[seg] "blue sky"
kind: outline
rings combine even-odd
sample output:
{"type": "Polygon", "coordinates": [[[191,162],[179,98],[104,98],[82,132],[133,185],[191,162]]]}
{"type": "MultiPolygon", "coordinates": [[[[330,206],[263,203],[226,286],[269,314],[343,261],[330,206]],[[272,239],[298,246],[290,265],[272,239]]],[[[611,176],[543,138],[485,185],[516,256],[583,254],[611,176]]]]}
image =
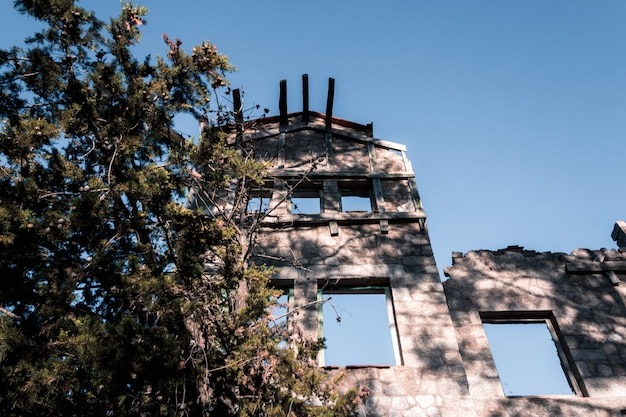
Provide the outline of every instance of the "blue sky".
{"type": "Polygon", "coordinates": [[[574,392],[561,365],[555,344],[545,322],[536,322],[532,323],[511,323],[505,324],[485,323],[484,327],[491,349],[493,358],[498,371],[503,392],[508,396],[541,395],[573,395],[574,392]]]}
{"type": "MultiPolygon", "coordinates": [[[[300,74],[309,73],[312,110],[324,112],[328,77],[336,78],[334,115],[361,123],[374,122],[374,136],[407,145],[426,213],[435,255],[440,269],[451,263],[450,252],[477,249],[496,249],[515,244],[539,251],[570,251],[579,247],[616,247],[610,236],[614,220],[625,219],[626,199],[623,179],[626,125],[626,2],[619,0],[496,0],[336,1],[298,2],[282,0],[256,1],[145,1],[150,11],[140,53],[165,54],[161,33],[180,38],[187,49],[205,39],[214,42],[239,70],[231,78],[233,86],[244,89],[246,104],[258,104],[278,113],[278,80],[288,80],[289,111],[300,111],[300,74]]],[[[1,48],[16,42],[32,30],[32,23],[11,10],[11,0],[0,3],[1,48]]],[[[115,12],[121,6],[117,0],[84,0],[83,7],[97,9],[101,17],[115,12]]]]}

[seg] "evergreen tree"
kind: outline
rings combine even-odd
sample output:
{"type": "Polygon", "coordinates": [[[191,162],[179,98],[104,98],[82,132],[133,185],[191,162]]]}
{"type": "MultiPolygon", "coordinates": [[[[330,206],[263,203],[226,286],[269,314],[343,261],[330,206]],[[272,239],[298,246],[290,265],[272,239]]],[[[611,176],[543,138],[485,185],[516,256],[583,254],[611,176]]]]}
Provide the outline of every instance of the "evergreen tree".
{"type": "Polygon", "coordinates": [[[220,127],[231,120],[209,98],[227,86],[228,60],[208,41],[185,53],[179,41],[165,38],[167,57],[139,59],[132,54],[147,12],[143,7],[124,3],[120,15],[106,24],[70,0],[15,0],[16,9],[44,23],[44,29],[30,37],[23,46],[0,52],[0,416],[351,416],[356,394],[339,395],[313,360],[320,344],[290,337],[290,348],[284,347],[285,326],[274,324],[269,309],[278,295],[269,286],[270,271],[247,262],[254,231],[241,215],[249,188],[261,181],[263,170],[243,142],[228,145],[220,127]],[[173,118],[182,112],[200,118],[213,113],[215,122],[197,139],[183,137],[173,129],[173,118]],[[235,206],[192,209],[186,202],[192,189],[203,196],[223,197],[228,189],[235,206]]]}

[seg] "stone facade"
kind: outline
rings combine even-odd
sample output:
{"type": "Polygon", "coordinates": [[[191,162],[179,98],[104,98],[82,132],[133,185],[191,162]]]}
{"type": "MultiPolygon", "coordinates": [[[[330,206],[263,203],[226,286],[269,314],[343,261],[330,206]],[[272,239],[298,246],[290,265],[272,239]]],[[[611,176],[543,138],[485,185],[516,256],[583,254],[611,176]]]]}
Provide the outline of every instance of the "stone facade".
{"type": "MultiPolygon", "coordinates": [[[[249,124],[245,134],[254,149],[256,158],[265,162],[269,168],[264,186],[252,191],[251,198],[267,201],[252,260],[276,267],[274,285],[292,293],[290,327],[313,339],[326,336],[320,322],[324,288],[345,291],[375,288],[386,294],[390,333],[396,359],[390,364],[365,364],[328,368],[331,374],[343,373],[346,387],[356,387],[367,394],[358,412],[362,416],[496,417],[513,416],[614,416],[626,414],[626,318],[624,286],[615,285],[624,271],[618,263],[626,261],[626,255],[618,251],[578,251],[570,255],[533,252],[511,247],[501,251],[479,251],[453,255],[454,266],[445,269],[449,279],[442,284],[431,248],[426,220],[405,146],[373,137],[372,126],[354,123],[313,112],[287,114],[285,104],[279,117],[262,119],[249,124]],[[563,396],[508,397],[503,393],[483,328],[485,317],[515,318],[524,314],[556,321],[577,388],[577,395],[563,396]],[[367,200],[368,207],[354,211],[347,210],[341,199],[347,195],[367,200]],[[293,206],[298,198],[308,199],[307,208],[293,206]]],[[[347,349],[364,349],[368,346],[351,346],[347,349]]],[[[326,365],[321,354],[320,366],[326,365]]]]}
{"type": "Polygon", "coordinates": [[[568,255],[561,253],[539,253],[515,246],[496,251],[483,250],[453,255],[453,265],[444,270],[449,279],[443,283],[473,401],[478,416],[616,416],[626,414],[626,327],[625,286],[619,282],[626,276],[626,253],[616,250],[577,250],[568,255]],[[576,395],[566,396],[507,397],[504,393],[484,329],[484,323],[495,318],[514,321],[526,318],[551,320],[558,329],[557,336],[573,381],[576,385],[576,395]]]}
{"type": "MultiPolygon", "coordinates": [[[[255,148],[257,158],[264,160],[270,167],[265,184],[256,194],[269,199],[270,210],[259,232],[254,261],[278,267],[273,281],[276,286],[291,290],[293,297],[290,308],[300,312],[289,320],[294,329],[313,339],[325,336],[319,323],[322,300],[319,293],[323,287],[346,290],[375,286],[386,290],[390,299],[391,334],[395,347],[395,364],[364,364],[346,368],[329,367],[331,373],[344,372],[346,386],[357,387],[369,393],[361,407],[361,416],[473,416],[473,408],[457,342],[431,247],[426,223],[411,167],[403,145],[374,138],[370,127],[334,118],[329,122],[324,114],[290,114],[282,124],[278,119],[266,119],[245,132],[255,148]],[[319,213],[303,213],[290,203],[300,196],[319,199],[319,213]],[[356,195],[369,200],[370,208],[349,212],[342,205],[342,196],[356,195]]],[[[366,349],[365,345],[347,348],[366,349]]]]}

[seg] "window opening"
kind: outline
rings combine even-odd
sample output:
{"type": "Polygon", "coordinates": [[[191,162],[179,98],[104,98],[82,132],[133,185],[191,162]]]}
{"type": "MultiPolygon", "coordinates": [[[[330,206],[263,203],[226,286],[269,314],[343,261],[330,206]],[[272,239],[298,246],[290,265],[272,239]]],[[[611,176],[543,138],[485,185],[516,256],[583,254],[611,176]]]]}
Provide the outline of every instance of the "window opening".
{"type": "Polygon", "coordinates": [[[341,206],[343,212],[371,212],[371,201],[369,196],[364,196],[342,195],[341,200],[341,206]]]}
{"type": "Polygon", "coordinates": [[[485,320],[483,325],[504,393],[508,396],[571,395],[575,395],[579,388],[557,336],[555,327],[550,319],[520,319],[518,320],[485,320]]]}
{"type": "Polygon", "coordinates": [[[320,214],[322,210],[321,188],[299,188],[293,190],[290,200],[291,205],[290,208],[292,214],[320,214]]]}
{"type": "Polygon", "coordinates": [[[350,181],[348,182],[339,182],[338,185],[341,197],[341,210],[344,212],[371,212],[373,207],[371,186],[369,182],[363,181],[350,181]]]}
{"type": "Polygon", "coordinates": [[[400,364],[400,355],[389,287],[364,287],[362,288],[341,288],[325,289],[318,292],[321,307],[320,316],[320,335],[325,338],[325,348],[320,356],[320,362],[322,366],[368,367],[377,366],[386,367],[400,364]]]}
{"type": "Polygon", "coordinates": [[[246,210],[249,213],[267,213],[269,210],[271,198],[271,194],[258,194],[256,195],[254,194],[249,198],[246,210]]]}
{"type": "Polygon", "coordinates": [[[293,288],[286,288],[284,289],[280,289],[281,293],[276,298],[276,303],[270,307],[270,313],[274,319],[272,321],[272,326],[279,326],[286,327],[287,321],[287,316],[290,307],[293,301],[293,288]]]}
{"type": "Polygon", "coordinates": [[[288,314],[293,302],[294,293],[292,288],[279,289],[283,292],[275,298],[276,303],[271,306],[269,312],[273,318],[269,324],[270,328],[277,332],[280,338],[278,345],[279,348],[284,349],[288,346],[289,328],[289,323],[288,314]]]}
{"type": "Polygon", "coordinates": [[[267,183],[262,186],[256,187],[250,190],[249,196],[246,208],[247,213],[267,213],[270,208],[271,199],[272,195],[272,183],[267,183]]]}

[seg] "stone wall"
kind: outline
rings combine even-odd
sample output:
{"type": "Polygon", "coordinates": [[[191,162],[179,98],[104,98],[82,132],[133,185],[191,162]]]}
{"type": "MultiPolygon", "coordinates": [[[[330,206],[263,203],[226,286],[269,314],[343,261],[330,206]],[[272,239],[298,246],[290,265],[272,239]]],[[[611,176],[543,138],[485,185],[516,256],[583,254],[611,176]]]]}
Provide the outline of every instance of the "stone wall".
{"type": "Polygon", "coordinates": [[[614,285],[609,276],[611,270],[618,269],[617,277],[624,277],[621,262],[626,261],[626,254],[616,250],[578,250],[569,255],[561,253],[540,253],[515,247],[497,251],[471,251],[464,255],[453,254],[453,265],[445,270],[450,279],[444,283],[445,292],[458,339],[471,394],[479,416],[549,416],[556,415],[579,416],[615,416],[624,414],[626,407],[626,313],[624,284],[614,285]],[[483,326],[484,317],[501,317],[505,318],[538,317],[537,315],[550,315],[559,328],[559,339],[579,388],[576,396],[507,397],[503,392],[483,326]]]}
{"type": "MultiPolygon", "coordinates": [[[[345,288],[378,285],[389,289],[393,322],[391,332],[396,344],[396,363],[388,366],[370,365],[328,370],[331,374],[344,373],[345,387],[357,387],[368,394],[360,409],[361,416],[474,416],[473,407],[454,331],[430,243],[426,222],[404,146],[371,137],[360,126],[336,123],[328,130],[319,119],[303,122],[294,116],[286,126],[266,125],[260,127],[255,137],[258,157],[272,164],[267,183],[271,185],[273,210],[260,229],[254,261],[278,267],[273,282],[278,286],[293,289],[292,307],[300,312],[290,320],[294,329],[315,340],[324,335],[319,323],[318,289],[330,286],[345,288]],[[320,189],[321,213],[301,214],[292,211],[288,196],[306,186],[320,189]],[[366,187],[372,203],[371,211],[343,212],[340,205],[342,188],[362,189],[366,187]],[[303,176],[306,180],[293,188],[303,176]]],[[[367,346],[348,346],[347,349],[367,349],[367,346]]]]}
{"type": "MultiPolygon", "coordinates": [[[[314,340],[324,335],[320,309],[325,300],[320,297],[320,288],[385,287],[395,361],[390,365],[370,364],[327,369],[330,374],[343,374],[345,387],[355,387],[368,394],[358,412],[362,416],[498,417],[521,416],[617,416],[626,414],[626,313],[624,284],[618,285],[626,275],[626,255],[618,250],[578,251],[570,254],[528,252],[517,246],[498,251],[476,251],[453,255],[453,266],[446,269],[449,280],[441,282],[431,248],[426,218],[404,146],[372,137],[371,127],[335,119],[330,122],[318,114],[308,117],[293,113],[281,124],[273,118],[255,125],[255,132],[249,132],[258,159],[265,161],[269,169],[262,194],[271,198],[271,212],[262,220],[252,261],[277,267],[273,284],[290,290],[293,297],[290,307],[299,313],[290,318],[292,328],[314,340]],[[561,343],[563,359],[577,395],[507,397],[503,392],[482,322],[488,318],[499,317],[514,320],[524,317],[545,320],[561,343]],[[291,196],[319,196],[319,210],[304,214],[290,205],[291,196]],[[346,212],[342,206],[342,194],[369,198],[372,207],[346,212]]],[[[618,239],[623,233],[622,227],[614,232],[618,239]]],[[[347,349],[368,349],[354,345],[347,349]]]]}

